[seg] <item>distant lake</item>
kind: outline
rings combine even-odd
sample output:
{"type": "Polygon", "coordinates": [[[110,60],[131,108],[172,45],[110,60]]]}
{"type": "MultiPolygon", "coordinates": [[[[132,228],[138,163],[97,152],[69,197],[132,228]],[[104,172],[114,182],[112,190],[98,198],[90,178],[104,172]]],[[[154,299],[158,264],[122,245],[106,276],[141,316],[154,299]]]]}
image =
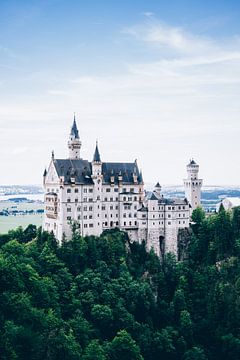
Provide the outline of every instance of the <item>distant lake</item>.
{"type": "Polygon", "coordinates": [[[42,201],[44,200],[44,194],[40,194],[42,193],[38,194],[25,194],[9,195],[0,195],[0,201],[5,201],[9,199],[16,198],[26,198],[30,200],[39,201],[39,200],[42,201]]]}

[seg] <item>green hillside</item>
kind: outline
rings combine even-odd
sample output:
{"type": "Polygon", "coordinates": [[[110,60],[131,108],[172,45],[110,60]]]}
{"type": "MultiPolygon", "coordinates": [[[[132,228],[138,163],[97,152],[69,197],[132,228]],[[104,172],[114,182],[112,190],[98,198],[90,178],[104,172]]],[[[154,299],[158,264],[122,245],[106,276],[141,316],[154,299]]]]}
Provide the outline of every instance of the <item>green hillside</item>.
{"type": "Polygon", "coordinates": [[[147,253],[143,245],[129,244],[126,234],[117,230],[103,233],[99,238],[91,236],[83,238],[74,233],[72,241],[66,242],[60,248],[52,236],[31,225],[24,230],[20,228],[0,237],[0,283],[1,287],[0,302],[0,358],[4,360],[15,359],[39,359],[128,360],[140,359],[183,360],[239,360],[240,350],[240,209],[236,208],[232,214],[228,214],[222,208],[219,214],[206,218],[201,210],[197,209],[193,216],[194,220],[192,240],[187,251],[187,260],[177,263],[172,255],[167,255],[162,264],[153,253],[147,253]]]}

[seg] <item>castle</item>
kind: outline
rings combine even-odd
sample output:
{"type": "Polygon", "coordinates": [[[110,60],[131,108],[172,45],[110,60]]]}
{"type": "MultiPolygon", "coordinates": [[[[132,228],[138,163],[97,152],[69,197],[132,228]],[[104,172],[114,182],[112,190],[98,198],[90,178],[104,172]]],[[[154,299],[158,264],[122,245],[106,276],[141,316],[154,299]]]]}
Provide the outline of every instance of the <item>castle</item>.
{"type": "Polygon", "coordinates": [[[48,171],[44,171],[43,180],[45,195],[45,207],[43,229],[54,234],[60,243],[65,239],[71,238],[73,223],[82,236],[89,235],[100,235],[104,230],[116,227],[127,232],[131,240],[140,242],[145,241],[148,251],[152,248],[159,257],[165,253],[171,252],[177,255],[178,249],[178,234],[180,229],[189,228],[189,224],[192,210],[200,205],[202,180],[198,178],[199,166],[192,159],[187,166],[188,177],[184,180],[185,198],[165,198],[161,193],[161,187],[158,182],[152,192],[145,192],[144,187],[143,177],[136,160],[131,163],[102,162],[98,146],[96,146],[92,161],[83,160],[80,155],[81,142],[74,115],[74,119],[68,142],[69,155],[68,159],[55,159],[53,152],[48,171]]]}

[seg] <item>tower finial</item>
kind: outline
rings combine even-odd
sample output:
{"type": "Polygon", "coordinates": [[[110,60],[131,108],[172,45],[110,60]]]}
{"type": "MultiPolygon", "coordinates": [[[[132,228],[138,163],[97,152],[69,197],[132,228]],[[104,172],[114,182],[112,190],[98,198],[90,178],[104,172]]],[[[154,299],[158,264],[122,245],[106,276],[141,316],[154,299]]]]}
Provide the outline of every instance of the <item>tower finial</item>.
{"type": "Polygon", "coordinates": [[[52,156],[51,156],[54,161],[54,150],[52,150],[52,156]]]}

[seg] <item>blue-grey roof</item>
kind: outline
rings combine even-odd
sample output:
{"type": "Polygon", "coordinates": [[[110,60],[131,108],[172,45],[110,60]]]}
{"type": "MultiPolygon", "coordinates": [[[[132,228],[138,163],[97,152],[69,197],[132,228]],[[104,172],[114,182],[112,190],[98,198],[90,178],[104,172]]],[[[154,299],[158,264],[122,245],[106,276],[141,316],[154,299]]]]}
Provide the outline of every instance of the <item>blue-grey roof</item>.
{"type": "Polygon", "coordinates": [[[149,192],[147,195],[147,199],[150,200],[159,200],[159,196],[158,198],[154,192],[149,192]]]}
{"type": "Polygon", "coordinates": [[[187,199],[186,198],[182,199],[184,198],[165,198],[163,197],[159,199],[159,204],[174,205],[187,205],[189,204],[187,199]]]}
{"type": "Polygon", "coordinates": [[[77,159],[56,159],[55,158],[54,163],[58,176],[64,176],[64,183],[66,184],[71,183],[71,177],[75,176],[75,183],[80,184],[93,184],[93,182],[91,176],[92,172],[91,171],[91,162],[90,164],[87,160],[77,159]]]}
{"type": "Polygon", "coordinates": [[[101,162],[100,153],[99,152],[98,145],[96,142],[96,146],[94,154],[93,161],[97,162],[101,162]]]}
{"type": "Polygon", "coordinates": [[[196,162],[192,159],[190,159],[189,165],[197,165],[196,162]]]}
{"type": "MultiPolygon", "coordinates": [[[[54,159],[54,163],[58,176],[64,176],[64,183],[66,184],[71,183],[71,177],[75,176],[75,184],[94,184],[91,177],[92,173],[92,165],[89,161],[81,159],[54,159]]],[[[114,177],[114,183],[118,185],[118,176],[121,175],[122,177],[122,185],[134,185],[133,173],[137,175],[138,183],[141,183],[138,168],[136,163],[106,163],[106,162],[102,164],[103,183],[108,184],[112,183],[110,178],[114,177]]]]}
{"type": "Polygon", "coordinates": [[[74,136],[75,139],[79,139],[79,134],[76,123],[75,117],[74,115],[74,119],[73,124],[71,130],[71,135],[74,136]]]}
{"type": "Polygon", "coordinates": [[[133,175],[135,174],[137,177],[138,183],[142,184],[142,182],[138,167],[136,163],[137,162],[129,163],[117,163],[107,162],[102,164],[103,183],[110,183],[111,181],[111,177],[114,177],[114,183],[118,184],[118,176],[122,176],[122,183],[125,184],[132,184],[133,186],[134,182],[133,175]]]}

